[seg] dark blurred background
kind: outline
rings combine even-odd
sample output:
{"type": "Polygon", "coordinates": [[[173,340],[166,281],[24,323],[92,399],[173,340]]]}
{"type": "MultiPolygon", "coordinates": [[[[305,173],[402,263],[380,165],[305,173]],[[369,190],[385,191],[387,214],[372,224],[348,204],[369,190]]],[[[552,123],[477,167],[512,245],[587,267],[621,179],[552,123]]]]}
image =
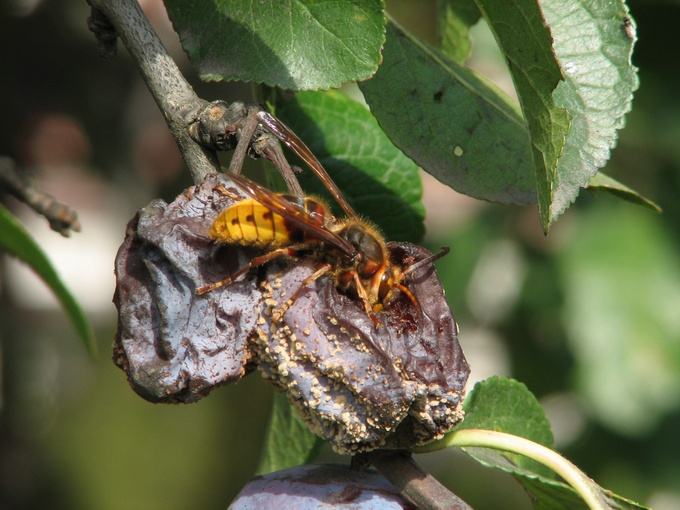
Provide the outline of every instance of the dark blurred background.
{"type": "MultiPolygon", "coordinates": [[[[6,201],[40,243],[94,322],[101,355],[92,363],[53,297],[29,270],[5,256],[0,265],[0,331],[2,374],[0,401],[0,509],[225,508],[256,467],[272,394],[257,374],[236,385],[219,389],[201,402],[188,406],[151,405],[135,395],[109,359],[115,327],[113,260],[129,217],[156,196],[169,200],[191,183],[161,116],[122,45],[116,58],[102,61],[86,25],[87,3],[70,0],[6,0],[0,7],[0,155],[10,155],[35,174],[42,188],[79,211],[83,231],[66,240],[48,229],[45,221],[10,198],[6,201]]],[[[474,201],[425,179],[429,247],[452,246],[452,254],[436,263],[461,329],[460,340],[472,367],[472,383],[494,374],[509,375],[525,383],[545,407],[554,427],[557,448],[606,488],[659,510],[680,508],[680,153],[680,100],[677,91],[677,27],[680,23],[680,1],[636,0],[629,3],[639,36],[633,62],[640,68],[641,86],[606,172],[662,205],[662,215],[609,197],[585,192],[544,238],[535,208],[510,208],[474,201]]],[[[479,466],[458,452],[441,452],[416,459],[476,508],[530,508],[529,499],[509,476],[479,466]]],[[[202,98],[246,101],[252,96],[248,84],[201,84],[190,68],[158,0],[140,2],[162,38],[202,98]]],[[[393,1],[387,5],[398,20],[427,40],[436,32],[434,2],[393,1]]],[[[476,26],[472,65],[505,87],[512,88],[487,29],[476,26]]],[[[325,450],[323,458],[346,461],[325,450]]]]}

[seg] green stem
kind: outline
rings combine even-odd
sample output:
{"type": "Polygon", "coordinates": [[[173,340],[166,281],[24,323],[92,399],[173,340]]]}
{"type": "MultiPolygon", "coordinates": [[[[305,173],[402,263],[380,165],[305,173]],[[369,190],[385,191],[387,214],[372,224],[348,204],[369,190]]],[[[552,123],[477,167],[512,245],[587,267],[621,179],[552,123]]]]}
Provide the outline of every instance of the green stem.
{"type": "Polygon", "coordinates": [[[442,440],[420,448],[413,452],[420,453],[433,450],[436,443],[436,450],[451,447],[482,447],[509,452],[526,456],[552,469],[577,491],[591,510],[605,510],[610,508],[599,486],[596,484],[572,463],[551,449],[524,438],[505,433],[478,429],[465,429],[449,433],[442,440]]]}

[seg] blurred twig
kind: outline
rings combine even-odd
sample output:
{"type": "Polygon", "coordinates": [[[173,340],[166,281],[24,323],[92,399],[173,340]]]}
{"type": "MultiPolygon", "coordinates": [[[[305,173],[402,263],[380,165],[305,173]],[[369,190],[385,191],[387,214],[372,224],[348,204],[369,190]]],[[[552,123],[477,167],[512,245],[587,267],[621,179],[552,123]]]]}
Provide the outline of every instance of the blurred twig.
{"type": "Polygon", "coordinates": [[[9,158],[4,157],[0,159],[0,186],[4,186],[7,191],[29,206],[49,221],[50,228],[65,237],[69,237],[71,231],[80,232],[81,227],[78,218],[77,212],[67,205],[60,203],[52,196],[37,189],[34,180],[9,158]]]}

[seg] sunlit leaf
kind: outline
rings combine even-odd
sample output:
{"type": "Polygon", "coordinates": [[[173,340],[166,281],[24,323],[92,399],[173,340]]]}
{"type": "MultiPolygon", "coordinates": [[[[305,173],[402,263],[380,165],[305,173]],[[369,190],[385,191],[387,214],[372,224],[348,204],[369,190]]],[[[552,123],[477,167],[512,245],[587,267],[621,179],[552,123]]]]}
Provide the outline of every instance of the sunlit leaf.
{"type": "Polygon", "coordinates": [[[165,0],[169,15],[185,50],[203,78],[209,80],[241,80],[296,90],[327,89],[351,81],[366,79],[374,73],[380,61],[380,52],[385,36],[384,2],[377,0],[339,0],[332,2],[318,2],[311,0],[291,0],[272,2],[261,2],[246,0],[165,0]]]}
{"type": "Polygon", "coordinates": [[[552,50],[551,34],[543,19],[539,5],[535,2],[513,2],[494,0],[477,0],[480,8],[503,52],[517,92],[527,124],[532,149],[534,174],[542,226],[547,231],[553,199],[553,184],[555,180],[558,160],[562,154],[566,137],[569,132],[571,115],[563,108],[558,107],[552,96],[562,77],[559,65],[552,50]]]}
{"type": "MultiPolygon", "coordinates": [[[[553,445],[553,437],[550,425],[542,408],[532,393],[520,382],[502,377],[492,377],[475,385],[465,401],[465,421],[455,430],[468,429],[481,429],[498,431],[517,435],[549,447],[553,445]]],[[[474,448],[475,449],[465,449],[471,456],[490,466],[490,455],[503,466],[509,462],[515,466],[551,478],[554,474],[544,466],[523,456],[474,448]]]]}
{"type": "Polygon", "coordinates": [[[440,52],[415,39],[396,26],[389,24],[383,62],[374,78],[359,85],[375,117],[393,142],[425,170],[457,191],[477,198],[509,204],[535,203],[536,197],[530,145],[524,121],[515,103],[495,87],[440,52]]]}
{"type": "Polygon", "coordinates": [[[636,68],[630,63],[634,40],[629,29],[624,28],[624,20],[632,25],[626,4],[621,0],[542,0],[541,4],[554,40],[554,50],[565,78],[556,89],[553,96],[556,104],[568,111],[573,118],[572,123],[552,186],[553,197],[547,221],[552,222],[574,201],[581,188],[586,187],[599,169],[605,165],[617,140],[617,131],[625,125],[624,115],[631,109],[633,93],[638,87],[636,68]]]}

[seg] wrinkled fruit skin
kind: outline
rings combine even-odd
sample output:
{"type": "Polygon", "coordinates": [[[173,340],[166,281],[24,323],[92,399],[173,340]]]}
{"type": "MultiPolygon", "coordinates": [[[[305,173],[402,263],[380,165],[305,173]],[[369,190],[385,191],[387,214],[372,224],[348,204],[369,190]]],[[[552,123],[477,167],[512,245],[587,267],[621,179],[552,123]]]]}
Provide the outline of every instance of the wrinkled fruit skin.
{"type": "MultiPolygon", "coordinates": [[[[114,300],[120,314],[114,349],[114,362],[127,373],[132,389],[151,402],[194,402],[217,386],[236,381],[256,368],[279,390],[283,391],[313,431],[343,454],[380,448],[407,448],[434,440],[462,419],[461,400],[470,370],[457,340],[457,327],[432,264],[419,269],[405,282],[420,304],[423,316],[419,318],[411,301],[399,291],[377,315],[383,327],[377,328],[360,303],[338,292],[332,275],[323,276],[306,287],[278,322],[271,313],[288,299],[320,264],[313,256],[296,260],[282,258],[250,271],[234,283],[197,297],[195,288],[226,278],[261,252],[240,246],[216,245],[206,235],[213,221],[224,208],[246,197],[224,176],[211,175],[169,204],[155,200],[128,223],[126,238],[116,258],[117,287],[114,300]]],[[[387,243],[393,261],[406,267],[431,255],[426,249],[406,243],[387,243]]]]}
{"type": "Polygon", "coordinates": [[[328,465],[299,466],[254,478],[243,488],[229,507],[229,510],[264,509],[271,508],[288,508],[300,510],[324,508],[342,510],[366,510],[378,508],[382,510],[415,510],[415,507],[402,498],[397,490],[384,478],[376,472],[359,472],[344,466],[326,464],[328,465]]]}

